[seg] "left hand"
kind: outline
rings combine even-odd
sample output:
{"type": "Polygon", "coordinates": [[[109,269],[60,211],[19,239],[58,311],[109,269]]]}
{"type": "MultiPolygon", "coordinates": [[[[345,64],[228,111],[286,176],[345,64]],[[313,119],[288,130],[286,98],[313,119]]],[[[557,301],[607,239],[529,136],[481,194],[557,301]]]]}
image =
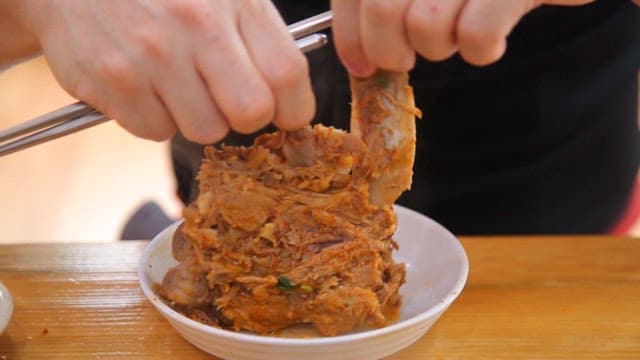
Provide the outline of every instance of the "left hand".
{"type": "MultiPolygon", "coordinates": [[[[331,5],[334,12],[333,28],[336,47],[340,58],[346,67],[354,76],[369,76],[378,68],[399,71],[409,71],[414,65],[416,52],[430,60],[436,61],[443,60],[458,52],[468,62],[475,65],[487,65],[500,59],[506,51],[506,38],[522,17],[534,9],[542,5],[566,5],[571,6],[587,4],[595,0],[332,0],[331,5]]],[[[633,0],[636,4],[640,4],[640,0],[633,0]]]]}

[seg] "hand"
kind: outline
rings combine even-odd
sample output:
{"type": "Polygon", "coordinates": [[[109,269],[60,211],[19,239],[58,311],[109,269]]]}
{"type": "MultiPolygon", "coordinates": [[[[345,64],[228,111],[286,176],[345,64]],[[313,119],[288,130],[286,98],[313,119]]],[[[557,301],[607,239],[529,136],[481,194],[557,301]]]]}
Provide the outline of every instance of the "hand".
{"type": "MultiPolygon", "coordinates": [[[[500,59],[506,50],[506,38],[513,28],[524,15],[543,4],[556,5],[581,5],[589,3],[594,0],[391,0],[332,0],[332,7],[334,11],[333,29],[338,55],[352,74],[360,76],[370,75],[377,67],[399,71],[409,71],[415,64],[415,51],[429,60],[437,61],[443,60],[458,52],[467,62],[477,65],[487,65],[500,59]]],[[[639,5],[640,0],[633,0],[639,5]]]]}
{"type": "Polygon", "coordinates": [[[268,0],[177,0],[173,1],[117,0],[4,0],[14,2],[15,13],[37,38],[56,78],[66,91],[115,119],[125,128],[137,136],[157,140],[168,139],[177,127],[187,139],[202,143],[213,143],[223,138],[230,127],[238,132],[247,133],[255,131],[272,121],[282,129],[297,129],[311,121],[315,108],[306,59],[296,46],[278,12],[268,0]]]}

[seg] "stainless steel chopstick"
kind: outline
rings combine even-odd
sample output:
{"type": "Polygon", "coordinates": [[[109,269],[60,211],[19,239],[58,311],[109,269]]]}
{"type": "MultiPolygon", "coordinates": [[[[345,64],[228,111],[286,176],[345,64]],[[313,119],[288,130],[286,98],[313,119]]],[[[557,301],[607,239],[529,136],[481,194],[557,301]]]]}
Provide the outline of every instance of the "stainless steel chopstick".
{"type": "MultiPolygon", "coordinates": [[[[110,119],[98,111],[92,111],[88,113],[66,121],[60,122],[56,125],[26,136],[20,138],[6,144],[0,146],[0,157],[43,143],[55,139],[59,138],[102,123],[110,119]]],[[[86,107],[90,110],[92,108],[86,107]]]]}
{"type": "Polygon", "coordinates": [[[329,28],[331,26],[332,16],[332,12],[330,11],[325,12],[289,25],[287,28],[289,32],[295,39],[299,39],[303,37],[322,30],[329,28]]]}
{"type": "Polygon", "coordinates": [[[85,104],[81,102],[77,102],[54,111],[17,125],[11,128],[0,131],[0,142],[31,132],[50,126],[54,125],[57,123],[73,119],[73,118],[87,114],[93,110],[85,104]]]}
{"type": "Polygon", "coordinates": [[[300,38],[301,39],[296,40],[296,44],[301,51],[305,53],[319,48],[327,44],[328,40],[326,35],[322,34],[313,34],[308,36],[300,38]]]}
{"type": "MultiPolygon", "coordinates": [[[[109,118],[91,107],[81,102],[77,102],[20,124],[0,132],[0,157],[45,142],[106,122],[109,118]],[[17,138],[22,137],[4,144],[2,142],[17,138]]],[[[288,30],[296,40],[297,45],[301,51],[306,52],[322,47],[327,43],[327,36],[323,34],[312,34],[315,32],[329,27],[331,22],[331,12],[326,12],[316,16],[306,19],[288,26],[288,30]]]]}

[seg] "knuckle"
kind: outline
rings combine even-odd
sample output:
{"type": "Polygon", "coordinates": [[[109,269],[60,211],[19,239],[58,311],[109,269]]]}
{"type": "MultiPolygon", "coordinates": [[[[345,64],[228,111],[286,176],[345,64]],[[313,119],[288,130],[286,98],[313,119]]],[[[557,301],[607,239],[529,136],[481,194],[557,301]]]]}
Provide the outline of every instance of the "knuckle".
{"type": "Polygon", "coordinates": [[[135,69],[131,62],[120,55],[114,54],[102,56],[96,65],[96,71],[98,75],[106,84],[123,91],[135,91],[138,87],[135,69]]]}
{"type": "Polygon", "coordinates": [[[442,33],[446,24],[443,20],[439,17],[426,16],[424,11],[411,11],[407,13],[406,24],[409,33],[413,35],[422,37],[432,35],[438,33],[442,33]]]}
{"type": "Polygon", "coordinates": [[[206,27],[210,21],[207,17],[207,11],[204,11],[204,7],[202,1],[198,0],[182,0],[178,1],[169,1],[166,5],[166,10],[176,19],[181,23],[190,27],[201,28],[206,27]]]}
{"type": "Polygon", "coordinates": [[[449,57],[455,52],[456,47],[451,31],[446,30],[446,24],[440,24],[418,15],[413,14],[408,16],[407,21],[407,27],[411,44],[421,55],[430,60],[437,61],[443,60],[449,57]]]}
{"type": "Polygon", "coordinates": [[[134,112],[119,107],[115,104],[107,103],[104,112],[108,114],[115,119],[118,124],[127,131],[137,137],[154,141],[163,141],[169,139],[175,132],[176,128],[171,119],[167,116],[156,116],[152,119],[134,112]]]}
{"type": "Polygon", "coordinates": [[[228,117],[231,126],[234,130],[244,134],[254,132],[260,129],[269,123],[272,119],[275,111],[273,101],[268,97],[261,96],[263,97],[256,97],[251,99],[251,102],[247,102],[241,106],[235,107],[235,110],[228,117]]]}
{"type": "Polygon", "coordinates": [[[468,25],[461,25],[458,29],[458,36],[459,50],[460,54],[468,63],[479,66],[487,65],[496,61],[501,57],[504,50],[503,45],[504,40],[503,35],[491,28],[492,27],[468,25]]]}
{"type": "Polygon", "coordinates": [[[163,37],[163,32],[158,29],[142,28],[137,30],[132,34],[133,40],[142,59],[150,59],[162,61],[166,60],[170,58],[170,53],[167,39],[163,37]]]}
{"type": "Polygon", "coordinates": [[[457,36],[460,44],[466,47],[470,47],[479,49],[496,42],[500,40],[500,34],[495,31],[493,31],[491,27],[477,25],[467,21],[461,21],[456,30],[457,36]]]}
{"type": "Polygon", "coordinates": [[[305,58],[301,56],[285,56],[281,57],[276,61],[272,61],[270,68],[265,74],[270,84],[276,89],[289,88],[295,87],[303,81],[308,73],[308,64],[305,58]]]}
{"type": "Polygon", "coordinates": [[[402,9],[395,1],[385,0],[367,0],[363,2],[363,4],[365,13],[375,19],[386,19],[393,16],[397,15],[402,9]]]}
{"type": "Polygon", "coordinates": [[[444,34],[442,35],[437,35],[437,32],[424,27],[421,33],[412,32],[409,37],[411,44],[416,50],[421,55],[430,60],[437,61],[443,60],[449,57],[455,53],[456,46],[452,37],[444,34]]]}

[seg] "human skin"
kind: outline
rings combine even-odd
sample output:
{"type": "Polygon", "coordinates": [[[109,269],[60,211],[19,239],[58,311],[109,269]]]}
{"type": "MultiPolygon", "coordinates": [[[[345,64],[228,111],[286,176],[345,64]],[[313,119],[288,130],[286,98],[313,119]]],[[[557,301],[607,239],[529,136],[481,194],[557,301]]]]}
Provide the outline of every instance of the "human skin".
{"type": "MultiPolygon", "coordinates": [[[[378,68],[400,71],[408,71],[414,66],[416,53],[430,60],[437,61],[446,59],[457,52],[469,63],[480,66],[490,64],[500,59],[506,50],[506,39],[508,35],[523,16],[541,5],[553,5],[574,6],[588,4],[594,0],[392,0],[331,0],[334,13],[333,27],[336,46],[339,57],[352,74],[363,76],[370,75],[378,68]]],[[[635,4],[640,4],[640,0],[635,0],[635,4]]]]}
{"type": "MultiPolygon", "coordinates": [[[[270,123],[289,131],[304,126],[313,118],[315,107],[306,58],[296,47],[280,16],[270,0],[2,0],[0,8],[0,69],[35,55],[43,54],[60,85],[71,95],[98,109],[137,136],[158,141],[168,139],[178,130],[188,139],[203,144],[214,143],[224,138],[230,128],[241,133],[252,133],[270,123]]],[[[414,66],[416,54],[435,61],[446,59],[457,52],[470,64],[485,65],[498,60],[505,52],[507,35],[524,15],[542,5],[583,5],[591,0],[331,0],[334,17],[332,28],[338,54],[348,71],[357,76],[368,76],[378,68],[406,72],[414,66]]]]}
{"type": "MultiPolygon", "coordinates": [[[[60,85],[71,95],[86,102],[116,120],[134,135],[155,140],[167,140],[178,128],[187,139],[202,143],[212,143],[222,139],[230,128],[243,133],[251,133],[272,122],[282,129],[296,129],[308,123],[316,112],[306,58],[297,48],[277,10],[269,0],[176,0],[3,0],[0,5],[0,13],[12,21],[14,30],[20,28],[37,40],[38,48],[45,56],[60,85]]],[[[24,56],[25,49],[16,48],[16,56],[24,56]]]]}

